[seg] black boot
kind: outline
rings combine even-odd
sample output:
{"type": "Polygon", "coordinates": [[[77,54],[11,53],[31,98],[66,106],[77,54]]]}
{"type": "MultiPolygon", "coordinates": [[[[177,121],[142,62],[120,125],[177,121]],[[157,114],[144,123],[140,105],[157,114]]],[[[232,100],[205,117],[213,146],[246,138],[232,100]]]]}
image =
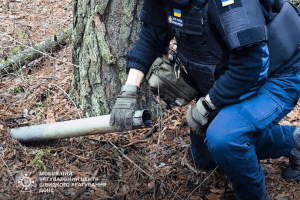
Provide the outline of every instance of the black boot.
{"type": "Polygon", "coordinates": [[[293,148],[291,153],[290,160],[291,166],[286,169],[283,173],[282,175],[284,179],[288,180],[299,181],[300,179],[300,127],[298,127],[294,130],[293,135],[293,148]]]}
{"type": "Polygon", "coordinates": [[[197,132],[191,130],[190,134],[191,144],[191,148],[189,152],[189,156],[192,161],[192,163],[195,163],[197,167],[202,168],[208,170],[214,169],[217,165],[214,160],[210,153],[208,151],[206,145],[204,141],[206,137],[205,136],[201,136],[195,133],[197,132]]]}

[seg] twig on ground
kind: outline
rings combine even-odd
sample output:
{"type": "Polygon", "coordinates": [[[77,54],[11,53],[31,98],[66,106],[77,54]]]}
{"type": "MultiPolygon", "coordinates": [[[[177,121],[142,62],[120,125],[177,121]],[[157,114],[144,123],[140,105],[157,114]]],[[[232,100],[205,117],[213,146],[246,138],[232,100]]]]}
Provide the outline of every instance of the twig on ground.
{"type": "MultiPolygon", "coordinates": [[[[165,126],[161,132],[161,137],[163,137],[163,134],[164,136],[166,129],[167,131],[167,126],[166,128],[165,126]]],[[[160,144],[159,142],[158,145],[160,144]]]]}
{"type": "Polygon", "coordinates": [[[162,121],[164,122],[169,121],[171,119],[175,116],[177,115],[175,114],[173,114],[171,115],[167,118],[162,121]]]}
{"type": "Polygon", "coordinates": [[[138,141],[132,142],[128,144],[123,146],[123,148],[126,147],[139,143],[147,142],[149,140],[140,140],[138,141]]]}
{"type": "MultiPolygon", "coordinates": [[[[77,155],[71,152],[64,149],[64,152],[66,152],[75,156],[79,158],[80,159],[86,160],[95,161],[99,163],[105,164],[106,165],[110,165],[108,163],[101,160],[98,160],[94,158],[88,158],[77,155]]],[[[51,151],[53,151],[52,149],[51,151]]]]}
{"type": "MultiPolygon", "coordinates": [[[[147,138],[150,137],[153,133],[157,132],[159,127],[159,123],[156,123],[149,132],[145,134],[146,139],[147,138]]],[[[169,120],[175,116],[175,114],[173,114],[167,118],[162,121],[165,122],[169,120]]]]}
{"type": "Polygon", "coordinates": [[[88,160],[92,158],[87,158],[80,156],[77,155],[71,152],[66,150],[66,152],[75,156],[81,159],[88,160]]]}
{"type": "Polygon", "coordinates": [[[184,163],[189,169],[198,174],[201,172],[195,169],[195,168],[190,165],[186,159],[188,150],[190,147],[190,145],[186,148],[185,153],[183,159],[184,163]]]}
{"type": "Polygon", "coordinates": [[[64,94],[69,98],[76,108],[80,119],[81,119],[81,116],[79,110],[76,105],[75,103],[70,97],[62,88],[55,84],[48,82],[40,82],[43,84],[50,84],[55,86],[61,90],[61,92],[62,90],[64,94]]]}
{"type": "MultiPolygon", "coordinates": [[[[155,180],[154,177],[142,169],[135,163],[123,153],[119,150],[119,148],[115,146],[112,142],[109,142],[121,155],[131,163],[139,170],[148,176],[150,179],[155,180]]],[[[161,184],[174,194],[177,198],[182,199],[183,199],[166,186],[161,180],[157,179],[156,181],[159,181],[160,183],[161,184]]]]}
{"type": "MultiPolygon", "coordinates": [[[[152,136],[152,134],[158,131],[159,126],[159,122],[155,124],[149,132],[145,134],[145,137],[148,138],[151,136],[152,136]]],[[[173,114],[167,118],[162,121],[165,122],[169,120],[175,116],[175,114],[173,114]]]]}
{"type": "Polygon", "coordinates": [[[122,156],[130,162],[141,171],[148,176],[153,179],[153,176],[149,174],[138,166],[137,164],[133,162],[133,161],[120,151],[118,147],[114,145],[110,140],[109,142],[122,156]]]}
{"type": "Polygon", "coordinates": [[[148,138],[151,136],[152,136],[153,133],[157,132],[158,126],[156,125],[154,125],[152,129],[147,133],[144,135],[147,139],[148,138]]]}
{"type": "Polygon", "coordinates": [[[39,77],[36,79],[54,79],[56,77],[39,77]]]}
{"type": "Polygon", "coordinates": [[[200,187],[201,187],[204,182],[217,170],[218,166],[211,172],[211,174],[206,177],[202,182],[202,183],[197,186],[188,196],[187,199],[189,199],[192,194],[200,187]]]}
{"type": "Polygon", "coordinates": [[[2,161],[5,165],[6,166],[9,173],[14,182],[15,182],[15,178],[14,180],[12,173],[8,167],[1,154],[0,155],[2,161]]]}

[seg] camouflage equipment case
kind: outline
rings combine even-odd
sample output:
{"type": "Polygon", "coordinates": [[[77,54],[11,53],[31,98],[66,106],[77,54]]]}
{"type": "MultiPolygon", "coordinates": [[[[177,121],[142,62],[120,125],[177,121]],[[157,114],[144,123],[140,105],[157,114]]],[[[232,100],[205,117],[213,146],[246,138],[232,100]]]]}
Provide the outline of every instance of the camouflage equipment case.
{"type": "Polygon", "coordinates": [[[176,76],[174,68],[174,64],[171,63],[166,54],[156,59],[152,65],[146,77],[150,87],[151,91],[156,95],[158,95],[158,87],[159,89],[159,94],[162,99],[168,104],[172,106],[183,106],[187,104],[197,96],[197,91],[185,82],[182,76],[176,76]]]}

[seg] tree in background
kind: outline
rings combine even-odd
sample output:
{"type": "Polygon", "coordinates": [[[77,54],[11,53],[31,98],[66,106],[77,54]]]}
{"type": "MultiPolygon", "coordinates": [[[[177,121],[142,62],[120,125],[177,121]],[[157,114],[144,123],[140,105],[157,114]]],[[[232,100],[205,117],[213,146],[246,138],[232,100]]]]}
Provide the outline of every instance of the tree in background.
{"type": "MultiPolygon", "coordinates": [[[[70,95],[79,107],[84,110],[87,117],[97,116],[101,115],[108,114],[114,104],[116,97],[119,93],[122,85],[124,85],[127,77],[126,72],[126,54],[134,45],[137,39],[140,31],[141,23],[139,19],[140,12],[143,4],[142,0],[74,0],[72,43],[73,47],[72,60],[75,65],[73,69],[73,76],[70,91],[70,95]]],[[[144,82],[141,86],[140,99],[142,108],[147,108],[152,114],[156,114],[156,106],[152,95],[144,82]]]]}

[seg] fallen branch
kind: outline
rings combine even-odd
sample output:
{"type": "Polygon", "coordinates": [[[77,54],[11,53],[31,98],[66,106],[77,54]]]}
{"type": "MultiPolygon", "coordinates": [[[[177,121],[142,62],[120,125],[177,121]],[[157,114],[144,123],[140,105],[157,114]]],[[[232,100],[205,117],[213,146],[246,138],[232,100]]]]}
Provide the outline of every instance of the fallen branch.
{"type": "Polygon", "coordinates": [[[16,40],[12,37],[8,35],[4,34],[1,35],[11,38],[10,39],[15,41],[23,46],[27,47],[29,49],[26,49],[18,54],[11,57],[7,60],[0,60],[0,73],[3,74],[9,73],[21,67],[26,64],[31,62],[45,54],[44,52],[49,52],[55,47],[59,44],[66,42],[66,41],[69,37],[71,32],[71,28],[63,30],[62,30],[53,36],[50,37],[46,40],[40,43],[35,45],[32,47],[27,46],[16,40]]]}

